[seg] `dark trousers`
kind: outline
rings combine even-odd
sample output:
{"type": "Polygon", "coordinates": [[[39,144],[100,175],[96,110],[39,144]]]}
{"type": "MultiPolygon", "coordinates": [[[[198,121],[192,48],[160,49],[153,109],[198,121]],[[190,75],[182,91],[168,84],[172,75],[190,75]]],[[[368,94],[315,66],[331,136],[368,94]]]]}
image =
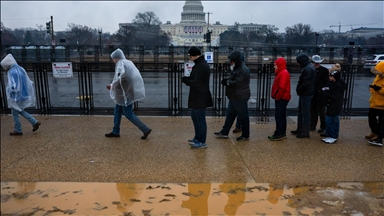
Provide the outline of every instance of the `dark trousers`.
{"type": "Polygon", "coordinates": [[[297,131],[300,131],[302,135],[307,135],[309,136],[310,116],[310,107],[313,96],[312,95],[310,96],[299,96],[299,108],[297,126],[297,131]]]}
{"type": "Polygon", "coordinates": [[[381,114],[382,119],[380,128],[378,136],[378,139],[382,141],[383,143],[384,133],[384,112],[382,112],[382,116],[381,114]]]}
{"type": "Polygon", "coordinates": [[[325,110],[325,105],[321,105],[319,102],[317,97],[314,97],[311,102],[311,111],[310,109],[311,115],[311,122],[310,127],[312,128],[316,128],[318,121],[318,117],[320,117],[320,128],[322,129],[326,129],[325,110]]]}
{"type": "Polygon", "coordinates": [[[326,132],[325,132],[327,137],[330,137],[336,139],[338,138],[339,134],[340,123],[339,116],[326,116],[326,132]]]}
{"type": "Polygon", "coordinates": [[[250,133],[249,128],[250,128],[250,124],[248,112],[248,99],[243,99],[245,100],[229,100],[228,106],[227,108],[226,119],[223,127],[221,131],[220,132],[221,134],[228,135],[231,128],[236,118],[237,117],[242,129],[242,136],[246,138],[249,138],[250,133]]]}
{"type": "Polygon", "coordinates": [[[376,134],[379,134],[380,129],[382,121],[383,121],[383,116],[384,110],[377,109],[373,108],[370,108],[368,114],[368,120],[369,126],[372,132],[376,134]]]}
{"type": "Polygon", "coordinates": [[[195,140],[200,141],[198,142],[205,143],[206,141],[207,132],[206,115],[206,110],[205,108],[203,109],[191,109],[191,117],[193,122],[195,133],[195,140]]]}
{"type": "Polygon", "coordinates": [[[290,100],[275,100],[275,113],[276,129],[274,133],[274,135],[278,136],[285,135],[286,133],[287,122],[286,115],[286,108],[289,101],[290,100]]]}

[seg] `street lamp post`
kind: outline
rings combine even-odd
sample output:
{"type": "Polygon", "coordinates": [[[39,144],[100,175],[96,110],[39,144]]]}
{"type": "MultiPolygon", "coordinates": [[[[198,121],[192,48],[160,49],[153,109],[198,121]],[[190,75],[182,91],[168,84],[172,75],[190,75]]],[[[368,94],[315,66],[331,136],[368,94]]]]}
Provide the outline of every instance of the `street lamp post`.
{"type": "Polygon", "coordinates": [[[317,32],[315,33],[316,39],[316,45],[315,50],[316,54],[320,54],[318,52],[319,49],[318,48],[318,39],[319,33],[317,32]]]}
{"type": "Polygon", "coordinates": [[[101,40],[102,28],[100,28],[98,29],[99,37],[99,51],[101,57],[102,55],[102,47],[101,40]]]}

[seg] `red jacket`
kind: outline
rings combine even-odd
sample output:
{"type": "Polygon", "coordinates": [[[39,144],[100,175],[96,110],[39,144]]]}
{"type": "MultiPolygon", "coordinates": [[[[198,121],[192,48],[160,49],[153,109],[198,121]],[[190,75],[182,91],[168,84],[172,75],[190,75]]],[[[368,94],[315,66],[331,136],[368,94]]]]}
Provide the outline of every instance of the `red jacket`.
{"type": "Polygon", "coordinates": [[[276,76],[273,83],[272,88],[271,97],[276,100],[282,100],[280,99],[289,100],[291,99],[291,95],[290,90],[291,92],[290,79],[290,75],[288,71],[286,69],[286,62],[284,58],[279,58],[274,62],[277,66],[277,70],[275,70],[276,76]]]}

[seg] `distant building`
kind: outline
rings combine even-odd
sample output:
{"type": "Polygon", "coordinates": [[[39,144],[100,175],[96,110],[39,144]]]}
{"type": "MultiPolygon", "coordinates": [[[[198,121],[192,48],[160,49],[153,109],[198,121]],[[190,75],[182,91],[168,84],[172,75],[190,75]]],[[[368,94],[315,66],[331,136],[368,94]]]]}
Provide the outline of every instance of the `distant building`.
{"type": "Polygon", "coordinates": [[[384,37],[384,28],[374,28],[363,27],[354,29],[351,30],[346,32],[345,35],[349,37],[363,37],[365,38],[374,37],[378,35],[383,35],[384,37]]]}
{"type": "MultiPolygon", "coordinates": [[[[206,17],[207,13],[204,12],[204,8],[201,0],[186,0],[181,13],[181,19],[180,23],[173,24],[169,21],[161,25],[160,26],[161,30],[167,34],[171,37],[171,43],[175,46],[202,46],[206,45],[204,38],[204,33],[205,35],[209,29],[211,32],[211,46],[220,46],[220,39],[219,35],[224,32],[229,30],[233,31],[237,31],[241,33],[249,32],[254,31],[258,31],[265,25],[249,23],[251,24],[225,25],[221,24],[219,20],[214,23],[210,23],[206,21],[206,17]]],[[[137,25],[130,23],[120,23],[119,28],[124,26],[129,27],[134,27],[137,25]]]]}
{"type": "Polygon", "coordinates": [[[201,1],[193,0],[187,0],[183,7],[183,11],[181,14],[181,19],[180,23],[174,24],[169,21],[159,27],[166,33],[171,36],[172,40],[172,44],[176,46],[205,46],[204,35],[207,33],[208,29],[212,31],[211,38],[211,45],[214,46],[218,45],[218,36],[222,33],[228,30],[228,25],[223,25],[218,21],[213,24],[206,22],[204,8],[201,1]]]}

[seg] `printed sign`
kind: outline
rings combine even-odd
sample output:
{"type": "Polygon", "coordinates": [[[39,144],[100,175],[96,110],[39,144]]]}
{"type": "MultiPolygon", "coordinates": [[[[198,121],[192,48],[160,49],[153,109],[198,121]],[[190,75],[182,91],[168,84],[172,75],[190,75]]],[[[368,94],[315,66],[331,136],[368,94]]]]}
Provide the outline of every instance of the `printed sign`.
{"type": "Polygon", "coordinates": [[[213,63],[213,52],[205,52],[204,56],[205,54],[205,59],[207,62],[208,63],[213,63]]]}
{"type": "Polygon", "coordinates": [[[185,76],[189,77],[192,70],[192,67],[196,64],[193,62],[186,62],[188,63],[184,63],[184,76],[185,76]]]}
{"type": "Polygon", "coordinates": [[[52,65],[53,77],[56,78],[72,78],[73,76],[73,72],[72,63],[70,62],[53,62],[52,65]]]}

